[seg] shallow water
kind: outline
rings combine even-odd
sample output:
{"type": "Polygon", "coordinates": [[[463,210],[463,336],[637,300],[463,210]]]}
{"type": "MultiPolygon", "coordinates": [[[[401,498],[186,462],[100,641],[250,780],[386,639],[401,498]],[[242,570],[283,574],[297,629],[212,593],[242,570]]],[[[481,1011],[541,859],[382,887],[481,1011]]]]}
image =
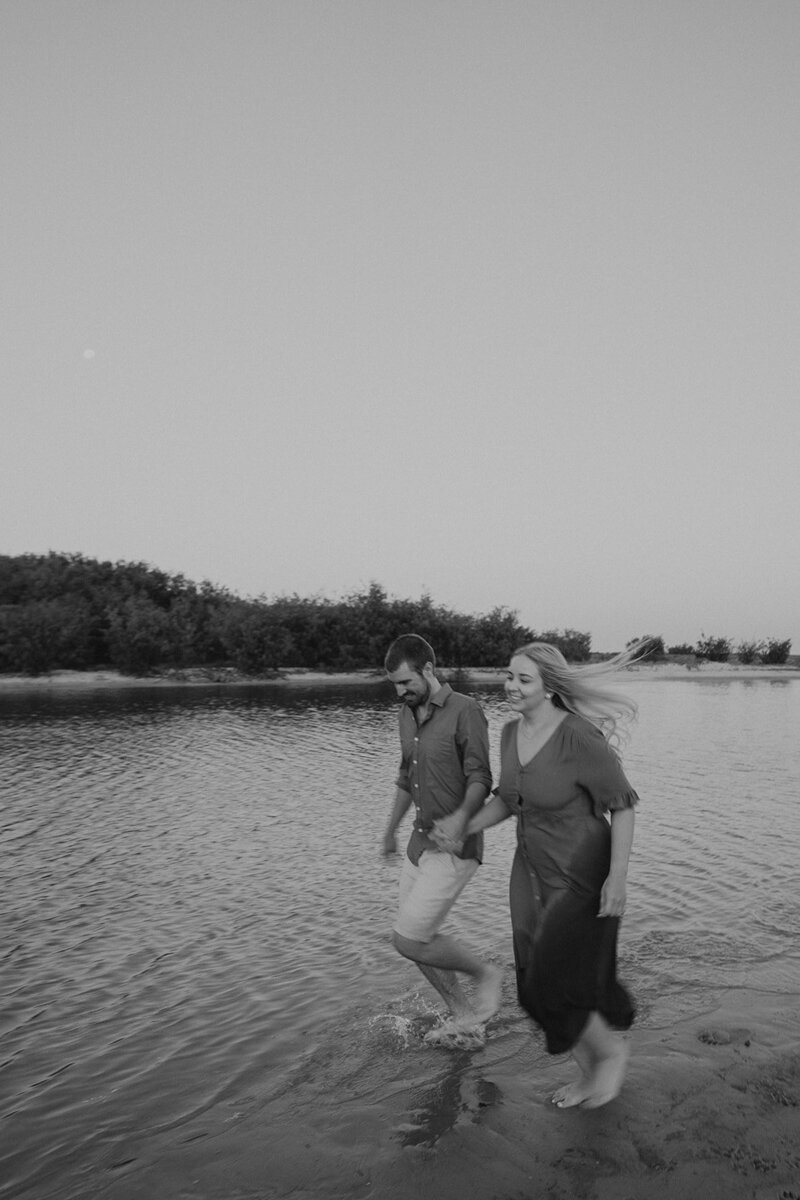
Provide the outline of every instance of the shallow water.
{"type": "MultiPolygon", "coordinates": [[[[388,943],[398,865],[378,853],[397,761],[395,704],[384,688],[327,687],[318,690],[281,687],[7,693],[1,695],[0,810],[4,880],[0,962],[0,1110],[5,1134],[0,1155],[0,1197],[60,1198],[119,1193],[119,1181],[176,1145],[211,1134],[302,1086],[314,1088],[321,1119],[335,1119],[336,1091],[325,1084],[349,1074],[366,1093],[365,1122],[391,1105],[397,1061],[433,1008],[433,995],[388,943]]],[[[679,1015],[710,989],[736,985],[781,994],[798,990],[797,781],[799,774],[800,681],[624,681],[641,708],[624,761],[641,799],[619,965],[638,1000],[643,1025],[657,999],[679,1015]]],[[[486,862],[454,912],[454,932],[499,963],[511,964],[506,888],[514,835],[511,821],[488,833],[486,862]]],[[[505,708],[499,688],[476,692],[489,717],[495,767],[505,708]]],[[[500,1021],[520,1022],[510,992],[500,1021]]]]}

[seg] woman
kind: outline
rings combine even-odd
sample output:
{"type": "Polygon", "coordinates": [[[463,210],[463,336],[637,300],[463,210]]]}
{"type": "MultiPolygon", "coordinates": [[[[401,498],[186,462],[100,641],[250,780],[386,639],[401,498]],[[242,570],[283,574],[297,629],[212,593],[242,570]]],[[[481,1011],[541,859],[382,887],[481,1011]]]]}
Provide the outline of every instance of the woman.
{"type": "Polygon", "coordinates": [[[637,714],[634,703],[605,689],[594,680],[637,657],[635,649],[601,665],[571,668],[556,647],[535,641],[513,653],[504,685],[509,705],[519,716],[505,725],[501,737],[501,774],[494,798],[468,823],[468,835],[513,816],[517,817],[517,847],[510,880],[510,902],[519,1002],[544,1031],[549,1053],[571,1053],[580,1069],[579,1079],[558,1090],[552,1099],[560,1107],[600,1107],[620,1092],[627,1064],[628,1046],[617,1030],[629,1029],[635,1015],[631,998],[616,977],[616,949],[619,921],[625,906],[627,868],[634,830],[634,806],[639,800],[625,776],[616,753],[606,738],[618,739],[620,722],[637,714]]]}

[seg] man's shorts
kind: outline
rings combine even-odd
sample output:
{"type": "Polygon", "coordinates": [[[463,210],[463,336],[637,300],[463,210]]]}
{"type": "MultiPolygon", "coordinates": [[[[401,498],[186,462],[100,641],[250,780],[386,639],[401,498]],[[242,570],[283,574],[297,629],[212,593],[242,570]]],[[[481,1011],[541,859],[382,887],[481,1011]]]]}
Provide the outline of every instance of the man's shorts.
{"type": "Polygon", "coordinates": [[[407,939],[420,942],[430,942],[436,935],[444,919],[460,893],[475,873],[479,865],[476,859],[461,859],[450,853],[426,850],[421,855],[417,866],[406,856],[400,878],[398,914],[394,926],[394,932],[407,939]]]}

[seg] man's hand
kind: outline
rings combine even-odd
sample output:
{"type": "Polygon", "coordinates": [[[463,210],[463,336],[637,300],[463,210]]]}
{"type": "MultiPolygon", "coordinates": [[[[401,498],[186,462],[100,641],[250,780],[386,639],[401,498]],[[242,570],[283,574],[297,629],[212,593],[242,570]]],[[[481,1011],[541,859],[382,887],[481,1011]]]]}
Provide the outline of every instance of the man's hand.
{"type": "Polygon", "coordinates": [[[397,853],[396,836],[394,832],[387,832],[384,836],[382,848],[382,857],[389,858],[397,853]]]}
{"type": "Polygon", "coordinates": [[[466,818],[458,811],[435,821],[431,830],[428,835],[440,849],[450,853],[457,853],[462,849],[465,835],[466,818]]]}

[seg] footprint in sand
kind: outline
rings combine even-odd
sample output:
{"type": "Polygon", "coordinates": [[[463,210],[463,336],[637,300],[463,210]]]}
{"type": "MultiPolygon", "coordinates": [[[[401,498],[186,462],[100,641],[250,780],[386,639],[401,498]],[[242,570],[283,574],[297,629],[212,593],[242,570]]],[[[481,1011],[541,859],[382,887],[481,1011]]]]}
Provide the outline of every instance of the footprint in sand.
{"type": "Polygon", "coordinates": [[[711,1046],[738,1045],[743,1044],[749,1047],[751,1038],[750,1030],[743,1028],[726,1029],[714,1027],[698,1031],[697,1037],[699,1041],[711,1046]]]}

